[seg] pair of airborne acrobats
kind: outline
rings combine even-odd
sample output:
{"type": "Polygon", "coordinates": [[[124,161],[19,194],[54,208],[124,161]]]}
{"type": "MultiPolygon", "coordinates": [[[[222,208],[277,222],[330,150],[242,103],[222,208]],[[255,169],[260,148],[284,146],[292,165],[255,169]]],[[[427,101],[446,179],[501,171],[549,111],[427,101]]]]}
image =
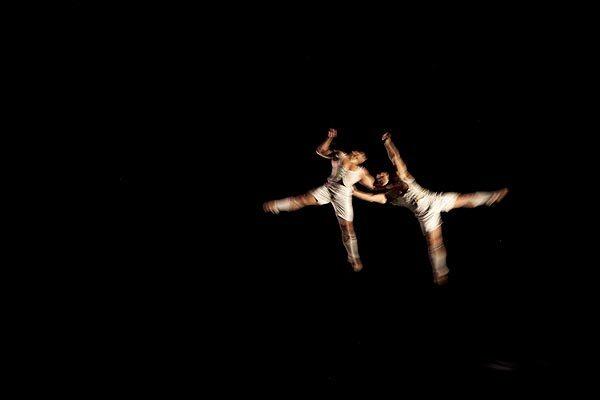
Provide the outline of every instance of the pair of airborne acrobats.
{"type": "Polygon", "coordinates": [[[505,188],[492,192],[477,192],[468,194],[452,193],[434,193],[418,185],[412,175],[408,173],[406,166],[387,132],[382,137],[383,142],[396,173],[391,179],[387,172],[380,172],[375,178],[361,165],[366,159],[365,152],[353,151],[348,154],[340,151],[330,149],[331,142],[337,135],[336,129],[330,129],[327,138],[317,149],[317,154],[332,161],[332,172],[325,184],[303,195],[266,202],[263,206],[265,211],[277,214],[281,211],[294,211],[310,205],[322,205],[331,203],[336,213],[342,233],[342,239],[348,255],[348,261],[355,271],[361,271],[362,265],[358,252],[357,240],[353,226],[353,218],[352,195],[364,200],[383,204],[388,203],[410,209],[417,218],[427,241],[430,258],[433,270],[434,282],[440,286],[447,282],[448,269],[446,265],[446,251],[443,240],[441,227],[442,223],[440,214],[460,207],[471,208],[485,205],[490,206],[502,200],[509,190],[505,188]],[[353,189],[355,183],[360,183],[373,192],[367,193],[353,189]]]}

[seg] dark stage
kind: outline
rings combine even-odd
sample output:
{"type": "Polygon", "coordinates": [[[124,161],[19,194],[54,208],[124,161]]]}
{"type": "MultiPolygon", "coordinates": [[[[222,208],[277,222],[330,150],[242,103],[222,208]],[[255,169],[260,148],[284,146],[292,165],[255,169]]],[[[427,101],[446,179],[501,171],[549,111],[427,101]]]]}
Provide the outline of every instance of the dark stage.
{"type": "Polygon", "coordinates": [[[169,25],[173,30],[164,35],[140,22],[137,31],[123,23],[120,34],[98,39],[110,68],[105,122],[116,131],[120,183],[118,239],[123,261],[115,270],[114,339],[125,365],[136,371],[132,380],[145,388],[177,386],[207,380],[227,389],[257,389],[282,395],[374,392],[406,393],[409,388],[440,394],[451,388],[484,396],[494,392],[516,393],[523,385],[534,393],[560,385],[578,367],[571,364],[574,338],[559,331],[571,325],[574,284],[583,274],[570,247],[575,239],[564,234],[569,219],[548,198],[566,176],[553,162],[561,145],[548,138],[563,131],[570,117],[556,100],[562,82],[547,86],[559,67],[548,68],[542,46],[535,54],[525,44],[498,38],[419,30],[408,36],[388,25],[384,32],[344,35],[352,26],[322,22],[304,30],[279,26],[290,38],[240,37],[234,45],[211,51],[195,42],[192,25],[169,25]],[[356,233],[365,270],[354,274],[347,263],[332,206],[306,208],[294,213],[264,214],[260,206],[266,200],[301,194],[324,183],[331,165],[314,153],[331,126],[340,130],[334,148],[364,150],[369,157],[365,165],[372,174],[391,168],[379,137],[390,129],[410,171],[421,185],[435,191],[469,192],[509,187],[509,196],[495,207],[455,210],[443,216],[451,282],[444,288],[433,287],[425,240],[409,210],[354,200],[356,233]]]}

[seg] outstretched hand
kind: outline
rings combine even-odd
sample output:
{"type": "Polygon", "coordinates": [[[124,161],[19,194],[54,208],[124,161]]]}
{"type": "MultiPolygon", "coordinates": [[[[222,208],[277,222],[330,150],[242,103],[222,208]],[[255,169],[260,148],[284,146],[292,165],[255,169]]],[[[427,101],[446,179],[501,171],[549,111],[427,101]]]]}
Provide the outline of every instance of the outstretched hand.
{"type": "Polygon", "coordinates": [[[390,139],[391,139],[391,133],[389,132],[385,132],[382,137],[382,141],[384,142],[390,139]]]}
{"type": "Polygon", "coordinates": [[[328,138],[332,138],[332,139],[336,137],[337,137],[337,130],[335,129],[329,129],[328,134],[328,138]]]}

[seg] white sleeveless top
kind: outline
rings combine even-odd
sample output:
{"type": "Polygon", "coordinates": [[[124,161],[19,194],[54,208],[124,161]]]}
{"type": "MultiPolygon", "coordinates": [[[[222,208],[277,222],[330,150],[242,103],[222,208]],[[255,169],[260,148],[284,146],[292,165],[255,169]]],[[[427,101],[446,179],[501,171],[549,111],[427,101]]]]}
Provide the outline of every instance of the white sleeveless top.
{"type": "Polygon", "coordinates": [[[341,184],[349,188],[350,188],[362,179],[364,171],[362,167],[359,167],[355,170],[349,170],[343,167],[342,163],[339,159],[345,156],[346,154],[338,151],[338,158],[336,159],[332,159],[332,170],[331,174],[328,179],[328,183],[334,183],[341,184]]]}
{"type": "Polygon", "coordinates": [[[407,190],[404,194],[393,201],[392,204],[399,206],[405,207],[409,209],[414,212],[418,211],[426,205],[420,202],[432,193],[430,191],[420,186],[414,179],[405,182],[408,186],[407,190]]]}

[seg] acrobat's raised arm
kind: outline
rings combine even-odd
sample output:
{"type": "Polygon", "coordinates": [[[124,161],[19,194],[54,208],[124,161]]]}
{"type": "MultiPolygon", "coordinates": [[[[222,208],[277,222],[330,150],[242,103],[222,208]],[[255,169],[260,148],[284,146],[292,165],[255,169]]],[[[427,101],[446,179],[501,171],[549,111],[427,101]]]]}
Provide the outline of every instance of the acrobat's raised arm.
{"type": "Polygon", "coordinates": [[[325,158],[330,159],[334,156],[335,152],[336,151],[330,150],[330,146],[333,140],[337,135],[337,130],[333,129],[329,129],[327,139],[322,143],[319,146],[316,150],[316,153],[320,156],[325,158]]]}
{"type": "Polygon", "coordinates": [[[413,179],[412,174],[408,173],[406,165],[402,159],[398,150],[394,144],[391,139],[391,135],[388,131],[382,136],[382,140],[386,149],[388,156],[395,167],[398,177],[404,181],[413,179]]]}

